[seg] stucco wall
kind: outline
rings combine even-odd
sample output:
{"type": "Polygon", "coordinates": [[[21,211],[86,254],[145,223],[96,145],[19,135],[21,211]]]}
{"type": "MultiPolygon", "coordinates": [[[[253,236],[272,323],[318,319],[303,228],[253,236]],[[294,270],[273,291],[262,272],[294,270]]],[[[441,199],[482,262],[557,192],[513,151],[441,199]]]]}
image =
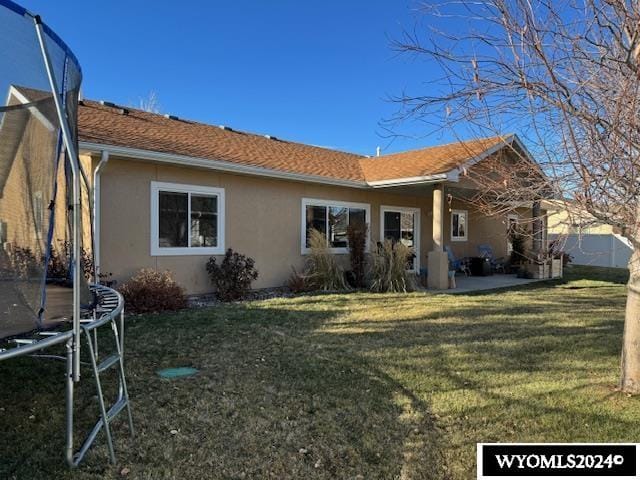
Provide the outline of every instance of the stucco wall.
{"type": "MultiPolygon", "coordinates": [[[[152,180],[224,188],[226,205],[225,226],[225,246],[255,258],[260,275],[253,287],[260,288],[285,285],[293,266],[301,268],[304,262],[300,244],[301,216],[301,201],[303,197],[366,203],[371,206],[370,233],[372,243],[380,238],[380,205],[420,208],[420,264],[426,267],[426,256],[432,245],[432,188],[424,185],[422,193],[407,195],[382,191],[336,187],[239,175],[136,161],[112,157],[103,172],[101,180],[101,253],[102,272],[112,272],[117,280],[124,281],[142,267],[171,270],[179,283],[186,287],[189,293],[203,293],[211,290],[204,266],[208,257],[193,255],[151,257],[150,252],[150,189],[152,180]]],[[[445,242],[451,244],[458,255],[475,255],[477,243],[491,243],[497,256],[506,254],[506,225],[502,218],[487,218],[463,203],[454,202],[451,207],[469,210],[468,242],[450,242],[450,213],[445,211],[445,242]]]]}

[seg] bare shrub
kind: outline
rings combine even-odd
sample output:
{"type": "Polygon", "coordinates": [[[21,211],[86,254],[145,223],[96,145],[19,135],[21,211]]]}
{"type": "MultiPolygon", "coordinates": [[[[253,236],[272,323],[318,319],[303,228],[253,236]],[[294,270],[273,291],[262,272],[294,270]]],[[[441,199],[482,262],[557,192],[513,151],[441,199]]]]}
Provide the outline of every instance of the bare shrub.
{"type": "Polygon", "coordinates": [[[183,288],[176,283],[169,271],[159,272],[152,269],[141,269],[138,273],[120,287],[119,290],[124,297],[127,310],[137,313],[147,313],[167,311],[172,311],[186,308],[187,304],[187,299],[183,288]]]}
{"type": "Polygon", "coordinates": [[[415,290],[415,282],[413,277],[407,270],[407,263],[412,254],[412,250],[408,247],[400,242],[394,242],[388,239],[378,244],[376,251],[371,254],[371,290],[375,292],[407,292],[415,290]]]}
{"type": "Polygon", "coordinates": [[[312,228],[309,235],[311,252],[306,264],[305,273],[309,286],[314,289],[329,291],[344,290],[348,288],[346,283],[343,269],[337,264],[335,256],[329,251],[326,238],[322,233],[312,228]]]}
{"type": "Polygon", "coordinates": [[[292,272],[289,277],[287,284],[289,289],[294,293],[302,293],[310,290],[306,276],[303,273],[299,272],[292,265],[292,272]]]}

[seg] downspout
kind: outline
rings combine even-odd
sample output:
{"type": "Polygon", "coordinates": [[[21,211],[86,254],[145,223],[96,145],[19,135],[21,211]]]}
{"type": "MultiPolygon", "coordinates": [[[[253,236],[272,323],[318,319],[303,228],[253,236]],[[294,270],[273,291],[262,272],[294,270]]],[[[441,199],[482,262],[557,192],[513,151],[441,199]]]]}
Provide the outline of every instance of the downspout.
{"type": "Polygon", "coordinates": [[[101,154],[101,158],[94,172],[93,179],[93,215],[94,247],[95,269],[95,283],[98,284],[100,279],[101,260],[100,259],[100,243],[101,238],[100,229],[101,220],[100,219],[101,205],[100,200],[101,196],[100,189],[100,184],[101,174],[109,159],[109,152],[106,150],[102,150],[101,154]]]}

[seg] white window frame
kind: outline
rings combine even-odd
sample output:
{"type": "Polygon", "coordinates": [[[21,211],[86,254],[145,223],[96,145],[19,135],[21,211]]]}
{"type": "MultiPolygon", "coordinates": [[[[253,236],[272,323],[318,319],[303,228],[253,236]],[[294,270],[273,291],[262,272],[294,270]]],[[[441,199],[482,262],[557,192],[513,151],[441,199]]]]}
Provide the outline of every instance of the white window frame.
{"type": "Polygon", "coordinates": [[[450,240],[453,242],[464,242],[468,240],[469,230],[469,221],[468,210],[455,209],[451,211],[450,220],[450,240]],[[453,222],[454,214],[464,214],[466,219],[465,228],[465,236],[453,236],[453,222]]]}
{"type": "Polygon", "coordinates": [[[380,235],[379,237],[380,241],[384,241],[384,215],[386,212],[407,213],[412,213],[414,216],[414,228],[415,232],[414,245],[415,243],[414,252],[416,256],[414,262],[414,269],[407,271],[414,272],[419,272],[420,268],[420,245],[421,239],[420,235],[421,229],[420,222],[421,212],[420,208],[410,207],[402,207],[382,205],[380,207],[380,235]]]}
{"type": "MultiPolygon", "coordinates": [[[[307,206],[335,207],[342,208],[357,208],[365,210],[367,229],[367,236],[365,249],[369,252],[370,244],[370,228],[371,219],[370,204],[350,202],[335,200],[331,200],[307,198],[302,198],[301,205],[301,220],[300,229],[301,255],[307,255],[312,251],[306,245],[306,210],[307,206]]],[[[334,254],[347,254],[349,251],[348,247],[333,247],[328,250],[334,254]]]]}
{"type": "Polygon", "coordinates": [[[225,253],[225,192],[224,188],[152,181],[151,184],[151,256],[173,256],[196,255],[220,255],[225,253]],[[190,194],[188,198],[188,220],[190,223],[191,215],[191,194],[199,194],[217,197],[217,225],[218,245],[215,247],[191,247],[191,229],[189,224],[188,227],[187,247],[159,247],[159,192],[161,191],[190,194]]]}

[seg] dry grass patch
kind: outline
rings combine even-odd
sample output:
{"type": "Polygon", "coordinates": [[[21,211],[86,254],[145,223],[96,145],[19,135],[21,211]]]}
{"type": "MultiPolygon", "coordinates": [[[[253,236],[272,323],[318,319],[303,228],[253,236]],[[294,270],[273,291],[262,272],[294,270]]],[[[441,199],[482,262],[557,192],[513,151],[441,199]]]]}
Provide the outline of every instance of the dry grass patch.
{"type": "MultiPolygon", "coordinates": [[[[537,284],[521,289],[471,295],[377,294],[312,295],[222,306],[211,309],[133,318],[129,320],[127,363],[138,438],[129,441],[123,424],[116,423],[116,443],[120,466],[107,466],[103,437],[80,469],[68,471],[62,462],[63,434],[62,365],[27,359],[1,363],[0,416],[0,478],[119,478],[122,467],[129,468],[128,478],[273,478],[284,479],[381,478],[429,478],[466,479],[474,477],[476,441],[635,441],[640,435],[640,400],[613,392],[617,377],[625,294],[623,272],[573,267],[564,283],[537,284]],[[169,381],[157,377],[157,369],[189,365],[201,370],[195,377],[169,381]]],[[[88,374],[81,388],[81,423],[86,424],[97,414],[88,374]]]]}

